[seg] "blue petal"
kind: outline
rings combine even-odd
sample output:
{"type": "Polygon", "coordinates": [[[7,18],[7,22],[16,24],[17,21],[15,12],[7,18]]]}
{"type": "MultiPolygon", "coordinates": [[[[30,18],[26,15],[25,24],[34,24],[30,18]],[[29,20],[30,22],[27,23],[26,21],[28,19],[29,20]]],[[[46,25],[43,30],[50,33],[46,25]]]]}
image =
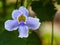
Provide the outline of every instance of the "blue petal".
{"type": "Polygon", "coordinates": [[[17,29],[18,27],[18,22],[15,20],[7,20],[5,23],[5,29],[9,31],[12,31],[17,29]]]}
{"type": "Polygon", "coordinates": [[[38,29],[41,23],[40,23],[38,18],[28,17],[26,23],[26,24],[30,29],[34,30],[38,29]]]}
{"type": "Polygon", "coordinates": [[[19,36],[17,37],[24,38],[22,37],[27,38],[28,36],[28,27],[26,26],[19,26],[19,31],[18,29],[19,33],[19,36]]]}
{"type": "Polygon", "coordinates": [[[19,12],[20,10],[22,14],[28,16],[29,16],[29,11],[23,6],[22,5],[19,9],[19,12]]]}
{"type": "Polygon", "coordinates": [[[13,19],[17,19],[18,16],[22,14],[21,13],[19,10],[14,10],[12,13],[12,17],[13,19]]]}

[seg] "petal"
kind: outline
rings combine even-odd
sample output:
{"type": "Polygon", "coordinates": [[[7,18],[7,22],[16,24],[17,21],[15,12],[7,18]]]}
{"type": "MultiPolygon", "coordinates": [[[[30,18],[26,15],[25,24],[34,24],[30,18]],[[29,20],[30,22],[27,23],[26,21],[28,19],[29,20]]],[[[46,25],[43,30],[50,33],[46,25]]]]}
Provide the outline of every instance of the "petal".
{"type": "Polygon", "coordinates": [[[12,17],[13,19],[17,19],[18,16],[22,14],[21,13],[19,10],[14,10],[12,13],[12,17]]]}
{"type": "Polygon", "coordinates": [[[19,9],[20,12],[24,15],[29,16],[29,11],[23,6],[22,5],[19,9]]]}
{"type": "Polygon", "coordinates": [[[18,29],[19,33],[19,36],[17,37],[24,38],[22,37],[27,38],[28,36],[28,27],[26,26],[19,26],[19,31],[18,29]]]}
{"type": "Polygon", "coordinates": [[[30,29],[34,30],[38,29],[41,23],[40,23],[38,18],[28,17],[26,23],[26,24],[30,29]]]}
{"type": "Polygon", "coordinates": [[[5,29],[9,31],[12,31],[17,29],[18,27],[18,22],[15,20],[7,20],[5,23],[5,29]]]}

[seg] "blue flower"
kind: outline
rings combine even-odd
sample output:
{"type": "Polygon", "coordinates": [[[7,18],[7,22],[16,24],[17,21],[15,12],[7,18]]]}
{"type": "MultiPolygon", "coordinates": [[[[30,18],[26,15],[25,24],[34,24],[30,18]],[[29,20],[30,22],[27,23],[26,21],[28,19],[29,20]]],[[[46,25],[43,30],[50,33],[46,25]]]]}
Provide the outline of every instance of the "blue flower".
{"type": "Polygon", "coordinates": [[[19,36],[17,37],[23,38],[23,37],[27,38],[28,37],[28,33],[29,29],[35,30],[38,29],[41,23],[40,23],[38,18],[29,17],[29,12],[26,8],[22,6],[22,8],[21,6],[18,10],[14,10],[12,13],[12,16],[13,20],[7,20],[5,23],[5,28],[8,32],[9,31],[17,30],[18,27],[19,36]]]}

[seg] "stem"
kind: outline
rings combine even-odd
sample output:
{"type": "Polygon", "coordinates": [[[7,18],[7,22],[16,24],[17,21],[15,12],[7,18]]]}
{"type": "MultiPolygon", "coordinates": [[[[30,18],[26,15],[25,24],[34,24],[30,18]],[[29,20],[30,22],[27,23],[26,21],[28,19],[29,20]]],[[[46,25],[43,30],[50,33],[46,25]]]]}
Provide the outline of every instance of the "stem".
{"type": "Polygon", "coordinates": [[[24,0],[21,0],[21,6],[23,6],[23,4],[24,0]]]}
{"type": "Polygon", "coordinates": [[[7,12],[6,11],[6,0],[2,0],[3,4],[3,8],[2,6],[3,10],[3,14],[5,14],[5,17],[7,12]]]}
{"type": "Polygon", "coordinates": [[[51,41],[51,45],[53,45],[53,41],[54,33],[54,21],[52,21],[52,34],[51,41]]]}
{"type": "Polygon", "coordinates": [[[21,6],[23,6],[27,8],[27,0],[21,0],[21,6]]]}
{"type": "Polygon", "coordinates": [[[24,0],[24,6],[27,7],[27,0],[24,0]]]}
{"type": "Polygon", "coordinates": [[[16,10],[18,8],[17,4],[18,6],[18,0],[16,0],[15,8],[16,10]]]}

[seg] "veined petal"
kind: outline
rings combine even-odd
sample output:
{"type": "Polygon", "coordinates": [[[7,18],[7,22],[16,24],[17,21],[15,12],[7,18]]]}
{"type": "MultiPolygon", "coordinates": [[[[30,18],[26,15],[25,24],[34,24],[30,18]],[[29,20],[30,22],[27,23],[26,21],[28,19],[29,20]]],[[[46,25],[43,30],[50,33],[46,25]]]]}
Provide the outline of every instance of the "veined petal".
{"type": "Polygon", "coordinates": [[[19,31],[18,29],[19,35],[18,37],[23,38],[23,37],[26,38],[28,37],[28,27],[26,26],[19,26],[19,31]]]}
{"type": "Polygon", "coordinates": [[[28,17],[26,23],[26,24],[30,29],[34,30],[38,29],[41,23],[40,23],[38,18],[28,17]]]}
{"type": "Polygon", "coordinates": [[[21,13],[19,10],[14,10],[12,13],[12,17],[13,19],[17,19],[18,16],[22,14],[21,13]]]}
{"type": "Polygon", "coordinates": [[[9,31],[12,31],[17,29],[19,24],[18,24],[17,20],[7,20],[5,23],[5,29],[9,31]]]}
{"type": "Polygon", "coordinates": [[[23,6],[22,5],[19,9],[20,12],[24,15],[29,16],[29,11],[23,6]]]}

